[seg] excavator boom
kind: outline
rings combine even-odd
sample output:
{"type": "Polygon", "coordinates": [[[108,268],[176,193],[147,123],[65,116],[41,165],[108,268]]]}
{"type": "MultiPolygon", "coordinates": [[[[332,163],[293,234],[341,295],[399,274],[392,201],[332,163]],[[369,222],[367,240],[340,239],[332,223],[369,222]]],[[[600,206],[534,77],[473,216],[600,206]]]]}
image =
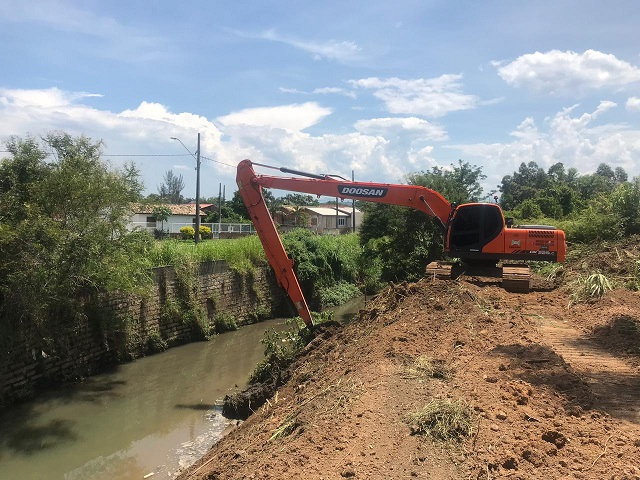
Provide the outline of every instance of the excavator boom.
{"type": "Polygon", "coordinates": [[[237,182],[240,194],[249,212],[268,259],[275,272],[279,285],[286,290],[306,325],[312,325],[311,315],[293,268],[293,261],[288,257],[262,194],[262,188],[271,188],[340,198],[406,206],[422,211],[434,218],[444,229],[453,208],[439,193],[425,187],[405,185],[399,185],[341,180],[328,176],[312,175],[296,172],[314,178],[306,178],[257,175],[250,160],[243,160],[237,167],[237,182]]]}
{"type": "MultiPolygon", "coordinates": [[[[553,227],[541,226],[507,227],[500,205],[487,203],[451,204],[437,192],[423,186],[350,181],[332,176],[312,174],[281,168],[281,172],[300,175],[296,177],[257,175],[250,160],[244,160],[237,166],[237,182],[240,193],[249,212],[270,263],[275,272],[279,285],[285,289],[305,323],[311,327],[312,321],[309,309],[293,269],[293,261],[288,257],[262,194],[262,188],[271,188],[343,199],[351,199],[409,207],[423,212],[433,218],[443,231],[445,254],[461,259],[468,265],[495,266],[499,260],[515,261],[532,260],[563,262],[566,254],[566,241],[564,232],[553,227]]],[[[513,291],[529,291],[529,271],[527,266],[519,264],[500,269],[503,279],[503,286],[513,291]]],[[[445,270],[449,276],[452,268],[433,261],[427,268],[427,272],[438,276],[445,270]]]]}

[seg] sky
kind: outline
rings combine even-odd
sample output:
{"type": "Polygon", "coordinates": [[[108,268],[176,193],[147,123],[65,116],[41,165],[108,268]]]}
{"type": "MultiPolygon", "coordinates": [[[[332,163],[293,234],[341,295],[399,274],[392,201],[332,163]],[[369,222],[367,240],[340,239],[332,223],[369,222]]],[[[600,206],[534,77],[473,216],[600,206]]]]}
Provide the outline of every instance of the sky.
{"type": "Polygon", "coordinates": [[[640,12],[638,1],[546,0],[531,1],[373,0],[308,1],[264,0],[251,2],[200,0],[182,2],[129,0],[0,0],[0,143],[13,136],[37,138],[56,130],[104,141],[103,155],[116,169],[132,160],[140,170],[146,194],[156,193],[168,170],[184,177],[183,195],[195,198],[197,134],[201,133],[201,197],[217,196],[223,184],[228,198],[235,189],[235,168],[242,159],[316,173],[333,174],[362,181],[405,183],[407,174],[463,162],[482,167],[486,194],[523,163],[533,161],[546,170],[558,161],[584,174],[593,173],[601,162],[625,169],[630,178],[640,175],[640,12]]]}

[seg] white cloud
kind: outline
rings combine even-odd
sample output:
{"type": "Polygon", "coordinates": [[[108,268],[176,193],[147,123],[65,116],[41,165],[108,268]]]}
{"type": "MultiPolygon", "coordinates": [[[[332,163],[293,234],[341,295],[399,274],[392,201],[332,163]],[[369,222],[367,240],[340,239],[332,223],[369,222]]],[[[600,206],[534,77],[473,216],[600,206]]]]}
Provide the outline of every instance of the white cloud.
{"type": "Polygon", "coordinates": [[[301,104],[295,104],[272,107],[249,108],[220,117],[217,120],[224,125],[239,125],[264,126],[301,131],[319,122],[324,118],[332,113],[331,109],[321,106],[314,102],[308,102],[301,104]]]}
{"type": "Polygon", "coordinates": [[[453,111],[466,110],[475,108],[480,101],[478,97],[462,93],[461,75],[446,74],[436,78],[428,79],[419,79],[405,80],[397,78],[389,78],[385,79],[374,77],[349,81],[353,86],[360,88],[374,90],[373,95],[384,102],[389,113],[419,115],[429,117],[441,117],[453,111]]]}
{"type": "Polygon", "coordinates": [[[317,88],[310,92],[307,92],[296,89],[281,87],[279,87],[279,91],[284,93],[306,95],[339,95],[344,96],[355,99],[356,97],[355,92],[338,87],[327,87],[317,88]]]}
{"type": "Polygon", "coordinates": [[[589,89],[595,89],[607,87],[614,88],[623,86],[640,81],[640,68],[629,63],[618,59],[613,55],[593,50],[586,50],[583,54],[567,51],[552,50],[544,53],[538,52],[522,55],[512,62],[504,65],[500,62],[494,62],[500,77],[511,86],[524,88],[538,92],[547,92],[553,94],[580,92],[589,89]]]}
{"type": "MultiPolygon", "coordinates": [[[[85,99],[101,95],[82,92],[68,92],[52,88],[40,90],[22,90],[0,89],[0,130],[6,138],[11,135],[23,136],[27,135],[40,136],[54,130],[61,130],[73,135],[85,135],[93,139],[105,141],[105,155],[116,153],[132,156],[111,158],[116,165],[129,159],[140,163],[147,184],[152,186],[161,182],[160,172],[173,167],[170,156],[166,161],[160,157],[138,158],[137,154],[154,154],[182,156],[186,154],[182,147],[171,141],[169,137],[180,137],[192,151],[196,150],[196,133],[202,133],[202,151],[216,152],[219,148],[222,134],[215,124],[203,117],[189,113],[174,114],[160,104],[143,102],[136,108],[118,113],[99,109],[80,103],[85,99]]],[[[207,167],[220,170],[218,166],[212,164],[207,167]]]]}
{"type": "Polygon", "coordinates": [[[600,163],[606,163],[614,167],[622,167],[629,173],[637,173],[637,159],[640,154],[640,129],[632,130],[625,126],[608,125],[598,126],[593,124],[608,109],[615,107],[614,102],[601,102],[594,112],[574,115],[577,105],[564,109],[545,121],[546,129],[540,130],[532,117],[527,118],[510,134],[516,139],[510,143],[451,145],[444,147],[459,150],[466,161],[475,162],[479,160],[489,178],[487,182],[493,185],[498,184],[503,176],[517,169],[521,163],[533,161],[546,170],[556,162],[562,162],[566,168],[576,167],[581,174],[594,172],[600,163]]]}
{"type": "Polygon", "coordinates": [[[317,88],[313,90],[312,94],[320,94],[324,95],[329,94],[335,94],[344,96],[355,99],[356,97],[355,92],[347,90],[337,87],[325,87],[321,88],[317,88]]]}
{"type": "Polygon", "coordinates": [[[355,125],[355,129],[361,133],[375,135],[380,135],[384,137],[404,135],[414,136],[426,140],[437,140],[442,141],[448,138],[446,130],[443,127],[415,117],[406,117],[404,118],[380,118],[365,120],[359,120],[355,125]]]}
{"type": "Polygon", "coordinates": [[[628,111],[639,112],[640,110],[640,98],[638,97],[629,97],[626,103],[626,108],[628,111]]]}
{"type": "MultiPolygon", "coordinates": [[[[162,173],[173,168],[183,173],[187,186],[195,185],[194,165],[182,147],[169,137],[179,137],[191,151],[195,153],[197,133],[202,133],[202,154],[222,164],[203,161],[202,194],[208,196],[217,194],[219,182],[225,183],[231,193],[235,180],[235,165],[245,157],[263,163],[318,173],[330,173],[349,178],[353,169],[358,180],[399,183],[407,173],[428,169],[438,164],[433,143],[448,140],[444,127],[416,117],[362,119],[354,123],[353,131],[343,134],[312,135],[301,130],[327,116],[331,110],[311,104],[269,109],[246,110],[222,118],[228,121],[217,123],[189,112],[173,113],[163,104],[142,101],[137,107],[119,112],[101,110],[85,104],[94,94],[67,92],[55,89],[29,91],[0,89],[0,131],[5,135],[40,135],[52,130],[64,130],[73,135],[84,135],[105,141],[107,154],[162,154],[171,157],[127,158],[113,157],[113,161],[136,160],[150,192],[162,182],[162,173]],[[288,125],[287,115],[296,117],[288,125]]],[[[545,120],[541,129],[534,118],[526,118],[514,129],[512,142],[441,146],[458,150],[465,161],[481,165],[489,178],[487,184],[495,185],[522,162],[535,161],[544,168],[560,161],[568,168],[574,166],[583,174],[595,170],[600,162],[623,167],[631,176],[638,174],[637,159],[640,155],[640,129],[633,130],[623,124],[605,123],[607,116],[616,106],[613,102],[603,101],[589,112],[579,112],[580,106],[574,105],[545,120]]]]}
{"type": "Polygon", "coordinates": [[[0,89],[0,99],[3,101],[16,107],[31,107],[35,106],[40,107],[49,108],[69,105],[77,100],[93,97],[101,97],[103,95],[85,92],[66,92],[54,87],[47,89],[34,89],[30,90],[24,89],[0,89]]]}
{"type": "Polygon", "coordinates": [[[281,35],[272,30],[268,30],[258,35],[251,35],[238,33],[243,36],[254,37],[277,42],[283,43],[306,52],[313,54],[314,58],[318,60],[325,58],[343,63],[349,63],[360,58],[361,54],[361,49],[356,43],[349,41],[340,41],[336,40],[318,41],[305,40],[289,36],[281,35]]]}

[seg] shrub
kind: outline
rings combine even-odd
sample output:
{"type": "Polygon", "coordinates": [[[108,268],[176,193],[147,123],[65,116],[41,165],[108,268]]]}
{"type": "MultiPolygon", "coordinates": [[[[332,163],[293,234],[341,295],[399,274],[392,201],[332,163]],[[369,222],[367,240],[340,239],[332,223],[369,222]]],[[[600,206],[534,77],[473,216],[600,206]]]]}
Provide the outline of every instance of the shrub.
{"type": "Polygon", "coordinates": [[[341,305],[345,303],[349,300],[362,294],[356,285],[342,281],[332,285],[321,290],[319,295],[320,299],[320,303],[322,307],[329,307],[341,305]]]}
{"type": "Polygon", "coordinates": [[[592,299],[602,298],[606,292],[612,290],[612,286],[608,278],[604,274],[597,272],[599,273],[593,273],[586,277],[579,277],[574,284],[574,289],[571,295],[571,299],[572,303],[583,302],[592,299]]]}
{"type": "Polygon", "coordinates": [[[201,225],[199,228],[200,236],[201,239],[208,239],[212,238],[212,231],[210,227],[205,226],[201,225]]]}
{"type": "Polygon", "coordinates": [[[521,218],[526,219],[541,217],[543,213],[542,210],[536,201],[532,199],[528,199],[523,201],[519,208],[520,216],[521,218]]]}
{"type": "Polygon", "coordinates": [[[153,332],[148,335],[147,342],[147,350],[151,353],[159,353],[165,351],[168,347],[167,343],[161,336],[159,332],[153,332]]]}
{"type": "Polygon", "coordinates": [[[183,239],[194,239],[195,235],[195,230],[193,227],[189,226],[185,226],[180,228],[180,232],[182,236],[183,239]]]}
{"type": "Polygon", "coordinates": [[[235,317],[231,314],[227,312],[222,312],[217,314],[216,314],[213,321],[215,332],[219,334],[225,332],[238,330],[238,328],[235,317]]]}

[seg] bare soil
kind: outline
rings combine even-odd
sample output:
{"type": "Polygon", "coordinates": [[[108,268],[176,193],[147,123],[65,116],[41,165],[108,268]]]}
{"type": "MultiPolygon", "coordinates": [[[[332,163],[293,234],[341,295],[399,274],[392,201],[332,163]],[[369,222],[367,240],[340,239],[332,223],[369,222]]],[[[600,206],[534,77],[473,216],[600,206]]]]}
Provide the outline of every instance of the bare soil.
{"type": "Polygon", "coordinates": [[[474,278],[452,282],[424,280],[390,287],[369,303],[358,319],[344,326],[335,326],[311,342],[295,364],[292,377],[266,403],[219,442],[202,460],[181,475],[179,479],[337,479],[344,478],[377,479],[640,479],[640,294],[617,288],[598,301],[570,306],[569,289],[538,281],[530,294],[505,293],[493,280],[474,278]],[[414,433],[408,418],[435,398],[463,402],[472,414],[472,434],[459,440],[444,441],[414,433]],[[439,375],[422,375],[414,369],[418,359],[438,366],[439,375]]]}

